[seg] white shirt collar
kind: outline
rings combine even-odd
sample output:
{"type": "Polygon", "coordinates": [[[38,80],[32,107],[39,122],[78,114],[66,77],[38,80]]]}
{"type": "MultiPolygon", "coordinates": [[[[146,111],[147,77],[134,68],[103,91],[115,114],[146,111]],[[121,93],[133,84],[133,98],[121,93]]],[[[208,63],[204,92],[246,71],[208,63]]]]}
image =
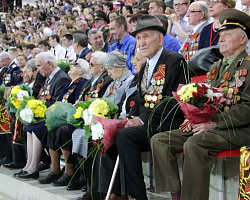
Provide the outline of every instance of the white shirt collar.
{"type": "Polygon", "coordinates": [[[203,24],[207,22],[206,20],[200,23],[194,27],[192,29],[193,32],[191,33],[195,33],[203,24]]]}
{"type": "Polygon", "coordinates": [[[49,76],[49,80],[50,78],[49,82],[49,84],[55,75],[60,69],[58,66],[49,76]]]}

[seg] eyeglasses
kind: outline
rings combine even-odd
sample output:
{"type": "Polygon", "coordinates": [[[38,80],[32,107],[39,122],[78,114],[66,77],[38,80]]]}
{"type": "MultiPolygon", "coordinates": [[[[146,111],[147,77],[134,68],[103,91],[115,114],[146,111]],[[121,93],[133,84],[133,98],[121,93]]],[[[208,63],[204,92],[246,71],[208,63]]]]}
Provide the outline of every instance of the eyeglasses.
{"type": "Polygon", "coordinates": [[[207,4],[210,5],[212,5],[213,6],[219,3],[223,3],[219,1],[211,1],[207,4]]]}
{"type": "Polygon", "coordinates": [[[176,3],[178,4],[173,4],[173,7],[184,6],[182,5],[187,5],[189,3],[176,3]]]}
{"type": "Polygon", "coordinates": [[[80,64],[76,62],[74,63],[74,67],[80,67],[80,64]]]}
{"type": "Polygon", "coordinates": [[[203,11],[196,11],[194,10],[190,11],[190,10],[186,12],[190,14],[191,13],[196,13],[201,12],[203,11]]]}

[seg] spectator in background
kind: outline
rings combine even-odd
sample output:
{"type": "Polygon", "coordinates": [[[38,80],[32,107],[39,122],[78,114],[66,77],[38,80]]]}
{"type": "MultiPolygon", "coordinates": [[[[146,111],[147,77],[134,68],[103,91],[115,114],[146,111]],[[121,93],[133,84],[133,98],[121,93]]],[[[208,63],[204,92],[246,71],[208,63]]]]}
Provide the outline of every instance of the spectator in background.
{"type": "Polygon", "coordinates": [[[133,14],[132,6],[130,5],[126,5],[122,7],[122,14],[125,18],[126,17],[133,14]]]}
{"type": "Polygon", "coordinates": [[[73,36],[73,45],[74,51],[76,54],[76,59],[81,58],[86,60],[86,57],[90,50],[89,49],[87,46],[88,46],[88,40],[86,35],[82,33],[74,33],[73,36]]]}
{"type": "MultiPolygon", "coordinates": [[[[180,48],[179,41],[177,39],[170,35],[166,33],[164,37],[163,47],[168,50],[171,51],[173,51],[178,52],[180,48]]],[[[158,14],[154,15],[161,21],[163,27],[167,30],[168,26],[168,21],[167,17],[163,14],[158,14]]]]}
{"type": "Polygon", "coordinates": [[[79,20],[77,23],[77,30],[82,30],[86,33],[84,34],[87,34],[90,28],[89,27],[87,21],[83,20],[79,20]]]}
{"type": "Polygon", "coordinates": [[[39,48],[35,48],[33,49],[31,55],[32,53],[32,59],[35,59],[36,55],[37,55],[43,51],[39,48]]]}
{"type": "Polygon", "coordinates": [[[136,45],[136,39],[131,36],[130,35],[127,30],[127,24],[125,18],[126,17],[120,16],[111,21],[109,28],[110,26],[110,32],[117,41],[118,42],[116,42],[108,47],[108,53],[117,49],[127,54],[127,68],[132,71],[133,71],[133,66],[131,62],[131,59],[134,55],[134,53],[136,45]]]}
{"type": "Polygon", "coordinates": [[[222,11],[223,12],[225,9],[230,8],[234,8],[235,6],[235,1],[233,0],[223,0],[219,1],[215,0],[211,0],[209,3],[209,7],[208,12],[209,10],[209,16],[214,18],[214,22],[204,27],[202,31],[201,31],[199,44],[198,49],[200,49],[218,44],[219,38],[219,29],[221,26],[220,22],[219,21],[219,17],[222,11]]]}
{"type": "Polygon", "coordinates": [[[66,54],[65,58],[72,60],[75,60],[76,58],[76,53],[74,52],[73,43],[73,38],[72,34],[65,34],[63,37],[62,43],[64,48],[66,49],[66,54]]]}
{"type": "Polygon", "coordinates": [[[169,16],[169,21],[168,34],[170,34],[178,39],[180,44],[182,44],[185,39],[186,35],[187,35],[189,23],[188,20],[187,13],[190,3],[190,1],[188,0],[174,0],[174,4],[173,5],[175,12],[169,16]]]}
{"type": "Polygon", "coordinates": [[[203,1],[196,1],[191,4],[187,13],[188,20],[190,25],[193,27],[189,34],[187,36],[180,50],[180,53],[184,56],[185,60],[190,60],[190,59],[195,53],[198,49],[200,34],[202,30],[209,22],[208,23],[209,16],[208,12],[207,3],[203,1]]]}
{"type": "Polygon", "coordinates": [[[151,15],[160,14],[164,14],[166,9],[166,5],[163,1],[159,0],[152,0],[151,2],[150,0],[148,13],[151,15]]]}
{"type": "Polygon", "coordinates": [[[61,46],[60,41],[60,39],[58,35],[54,34],[55,35],[50,36],[49,41],[51,47],[53,47],[53,54],[56,58],[56,60],[63,59],[65,58],[66,54],[66,50],[65,48],[61,46]]]}
{"type": "Polygon", "coordinates": [[[99,51],[107,52],[108,50],[108,44],[104,42],[103,36],[101,31],[97,29],[91,29],[88,33],[89,42],[91,45],[91,50],[92,52],[99,51]]]}

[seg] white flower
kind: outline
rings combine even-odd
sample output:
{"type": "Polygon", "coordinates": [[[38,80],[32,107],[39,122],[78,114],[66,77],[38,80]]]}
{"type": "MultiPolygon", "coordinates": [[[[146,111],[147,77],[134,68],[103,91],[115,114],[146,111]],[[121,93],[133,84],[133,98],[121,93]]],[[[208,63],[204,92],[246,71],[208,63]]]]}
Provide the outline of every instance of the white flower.
{"type": "Polygon", "coordinates": [[[17,94],[17,98],[22,101],[23,101],[23,98],[24,96],[29,97],[29,96],[28,92],[24,90],[20,90],[17,94]]]}
{"type": "Polygon", "coordinates": [[[26,108],[20,111],[20,116],[22,120],[27,122],[30,123],[32,122],[34,115],[33,110],[28,107],[26,107],[26,108]]]}
{"type": "Polygon", "coordinates": [[[98,122],[91,125],[92,136],[92,140],[95,140],[102,139],[104,134],[104,130],[103,125],[98,122]]]}
{"type": "Polygon", "coordinates": [[[214,96],[215,97],[219,98],[223,96],[223,94],[221,93],[214,93],[212,89],[208,89],[207,91],[207,95],[206,93],[205,96],[212,100],[213,100],[214,96]]]}
{"type": "Polygon", "coordinates": [[[82,114],[85,124],[86,125],[90,125],[91,122],[93,117],[93,113],[91,108],[87,108],[89,109],[84,110],[82,114]]]}

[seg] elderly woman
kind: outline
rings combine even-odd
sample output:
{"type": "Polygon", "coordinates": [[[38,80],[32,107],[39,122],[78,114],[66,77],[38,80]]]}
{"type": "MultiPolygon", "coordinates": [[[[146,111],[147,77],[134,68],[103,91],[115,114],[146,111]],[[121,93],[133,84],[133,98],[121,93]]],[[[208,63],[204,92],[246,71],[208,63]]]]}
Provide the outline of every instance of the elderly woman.
{"type": "MultiPolygon", "coordinates": [[[[57,129],[54,134],[48,137],[48,143],[49,150],[51,157],[51,170],[48,175],[44,178],[39,180],[39,184],[46,184],[53,183],[54,186],[64,186],[68,185],[71,179],[74,172],[73,169],[73,163],[69,159],[70,155],[72,151],[72,133],[76,128],[69,124],[65,124],[57,129]],[[61,171],[60,166],[60,153],[56,150],[61,149],[64,156],[66,165],[64,175],[61,171]]],[[[90,75],[93,77],[85,83],[78,98],[77,102],[80,100],[86,100],[89,98],[95,98],[102,97],[107,87],[112,81],[106,70],[104,66],[104,62],[106,54],[102,52],[98,51],[93,53],[90,62],[89,69],[90,75]]],[[[72,190],[76,188],[80,189],[78,185],[71,185],[69,189],[72,190]]]]}
{"type": "MultiPolygon", "coordinates": [[[[45,126],[45,124],[39,123],[40,124],[35,124],[31,126],[27,126],[26,129],[27,132],[32,132],[35,134],[31,134],[27,133],[27,155],[28,153],[27,163],[25,167],[18,173],[16,173],[13,175],[19,178],[39,178],[38,165],[40,154],[42,150],[42,144],[37,142],[36,143],[36,153],[32,153],[33,151],[33,147],[34,141],[29,138],[35,137],[35,136],[32,135],[36,135],[36,141],[38,140],[41,141],[45,139],[43,138],[49,137],[53,137],[53,134],[48,134],[47,136],[47,130],[45,126]]],[[[65,87],[61,92],[57,100],[60,101],[66,102],[75,103],[75,100],[79,98],[80,92],[83,86],[83,85],[90,77],[89,75],[88,64],[85,60],[81,60],[79,59],[73,66],[72,64],[68,73],[71,79],[72,80],[70,84],[66,86],[65,87]]]]}
{"type": "Polygon", "coordinates": [[[37,69],[34,58],[33,60],[28,61],[26,65],[23,69],[23,75],[22,73],[23,81],[23,82],[27,84],[28,86],[32,88],[35,82],[36,78],[38,71],[37,73],[37,69]]]}
{"type": "MultiPolygon", "coordinates": [[[[90,194],[90,191],[86,192],[82,198],[84,199],[89,197],[89,196],[93,195],[93,199],[100,199],[102,195],[104,196],[108,189],[109,184],[112,174],[115,162],[115,159],[117,155],[117,150],[114,144],[106,153],[104,158],[99,153],[93,161],[92,156],[87,156],[88,148],[88,141],[84,139],[84,129],[78,129],[72,134],[73,144],[73,152],[83,157],[87,158],[84,165],[85,169],[85,173],[88,179],[89,180],[93,180],[91,185],[92,185],[91,191],[94,193],[90,194]],[[90,177],[93,176],[93,178],[90,177]]],[[[105,66],[109,74],[114,80],[108,87],[103,97],[108,98],[116,104],[119,104],[124,93],[127,93],[134,77],[131,72],[127,70],[126,63],[126,57],[123,53],[116,49],[115,51],[108,53],[105,59],[105,66]]]]}

